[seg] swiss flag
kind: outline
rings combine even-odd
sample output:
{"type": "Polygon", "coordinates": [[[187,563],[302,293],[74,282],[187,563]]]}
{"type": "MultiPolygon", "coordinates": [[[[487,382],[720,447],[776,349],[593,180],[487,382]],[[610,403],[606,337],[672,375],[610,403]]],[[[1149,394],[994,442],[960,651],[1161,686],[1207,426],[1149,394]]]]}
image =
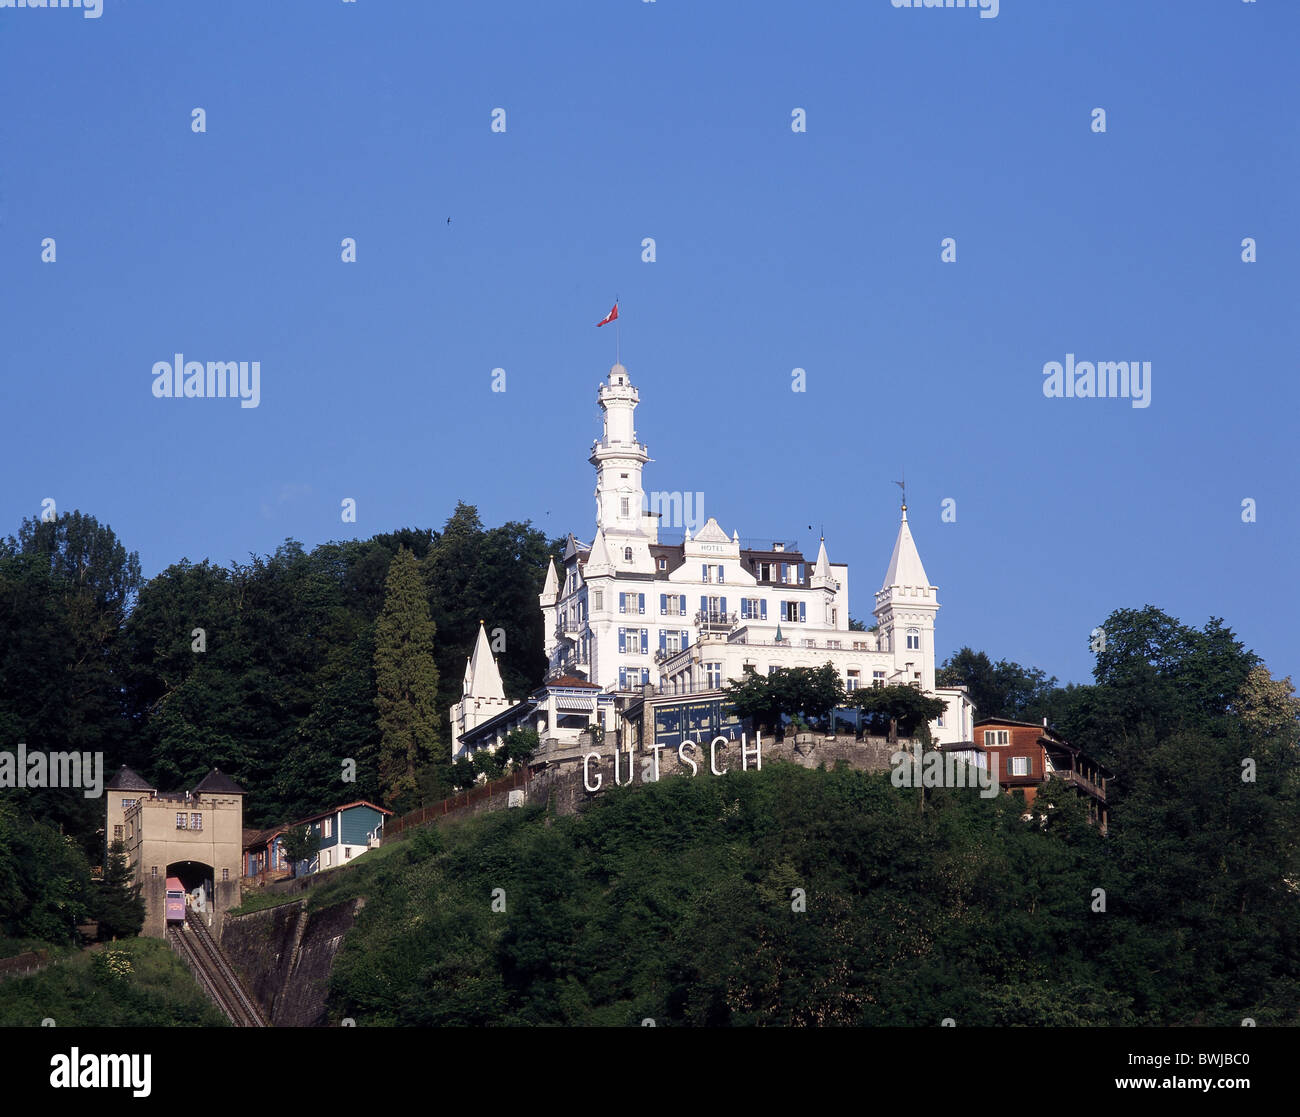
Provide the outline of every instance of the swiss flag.
{"type": "Polygon", "coordinates": [[[618,319],[619,315],[617,301],[607,316],[601,321],[596,324],[599,327],[618,319]]]}

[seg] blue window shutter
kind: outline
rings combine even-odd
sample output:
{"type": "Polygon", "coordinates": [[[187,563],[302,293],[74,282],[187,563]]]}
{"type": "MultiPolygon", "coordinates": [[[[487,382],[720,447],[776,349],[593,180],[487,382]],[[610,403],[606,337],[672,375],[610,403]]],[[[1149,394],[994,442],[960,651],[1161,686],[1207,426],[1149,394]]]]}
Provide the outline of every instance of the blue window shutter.
{"type": "Polygon", "coordinates": [[[788,581],[788,576],[789,564],[785,563],[781,563],[782,575],[782,583],[788,581]]]}
{"type": "Polygon", "coordinates": [[[627,689],[626,671],[626,667],[620,667],[619,672],[619,685],[620,689],[627,689]]]}
{"type": "Polygon", "coordinates": [[[778,620],[788,620],[788,614],[785,601],[781,600],[778,604],[779,608],[778,615],[778,620]]]}
{"type": "Polygon", "coordinates": [[[700,608],[703,613],[707,614],[708,606],[708,601],[707,596],[702,595],[700,599],[700,608]]]}
{"type": "Polygon", "coordinates": [[[662,651],[666,651],[666,630],[661,630],[659,634],[659,649],[662,651]]]}
{"type": "Polygon", "coordinates": [[[649,648],[648,630],[644,628],[640,630],[640,650],[643,654],[648,652],[649,648]]]}
{"type": "Polygon", "coordinates": [[[799,622],[805,622],[806,620],[805,602],[799,602],[799,622]]]}
{"type": "Polygon", "coordinates": [[[681,646],[683,650],[689,647],[689,630],[681,630],[681,646]]]}
{"type": "Polygon", "coordinates": [[[680,611],[683,616],[686,612],[686,595],[682,594],[684,595],[680,595],[680,611]]]}
{"type": "Polygon", "coordinates": [[[727,612],[727,600],[725,596],[721,598],[720,603],[721,611],[724,616],[727,612]]]}
{"type": "Polygon", "coordinates": [[[638,608],[639,614],[645,614],[645,594],[642,593],[638,595],[638,608]]]}
{"type": "Polygon", "coordinates": [[[749,600],[742,597],[740,611],[741,619],[748,619],[749,615],[749,600]]]}
{"type": "Polygon", "coordinates": [[[661,614],[667,614],[667,594],[660,594],[660,610],[661,614]]]}
{"type": "Polygon", "coordinates": [[[619,636],[618,648],[621,653],[626,652],[626,630],[620,627],[618,636],[619,636]]]}
{"type": "Polygon", "coordinates": [[[766,600],[764,599],[760,601],[760,618],[766,621],[767,617],[766,600]]]}

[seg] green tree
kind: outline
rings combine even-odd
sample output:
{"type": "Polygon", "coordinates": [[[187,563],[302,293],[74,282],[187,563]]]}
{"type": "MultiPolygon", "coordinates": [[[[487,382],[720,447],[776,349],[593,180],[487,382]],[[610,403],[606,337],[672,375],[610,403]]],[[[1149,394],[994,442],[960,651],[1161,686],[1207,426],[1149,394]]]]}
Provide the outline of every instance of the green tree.
{"type": "Polygon", "coordinates": [[[296,877],[298,864],[304,861],[310,861],[320,851],[320,834],[307,825],[300,825],[284,831],[280,839],[283,856],[290,863],[292,876],[296,877]]]}
{"type": "Polygon", "coordinates": [[[936,672],[936,684],[943,687],[965,686],[980,718],[993,717],[1021,720],[1037,720],[1047,712],[1045,708],[1056,688],[1057,680],[1036,668],[1027,668],[1015,662],[1004,660],[993,663],[985,652],[976,653],[970,647],[964,647],[945,660],[936,672]]]}
{"type": "Polygon", "coordinates": [[[912,737],[946,710],[946,703],[941,699],[927,696],[918,688],[907,685],[864,688],[854,691],[851,697],[854,705],[874,719],[877,728],[887,725],[889,743],[895,743],[899,736],[912,737]]]}
{"type": "Polygon", "coordinates": [[[141,891],[127,862],[124,843],[117,839],[110,846],[107,864],[94,901],[92,916],[99,924],[98,932],[101,939],[123,938],[137,935],[142,928],[146,913],[141,891]]]}
{"type": "Polygon", "coordinates": [[[431,621],[417,562],[410,551],[402,549],[393,560],[388,574],[384,606],[376,623],[375,650],[376,701],[379,714],[381,793],[387,805],[408,805],[416,792],[416,770],[430,760],[444,776],[442,782],[450,788],[450,758],[440,765],[438,718],[438,671],[434,661],[435,624],[431,621]]]}
{"type": "Polygon", "coordinates": [[[536,729],[523,728],[510,731],[500,748],[496,750],[495,758],[499,766],[504,770],[525,765],[530,761],[540,747],[540,741],[536,729]]]}

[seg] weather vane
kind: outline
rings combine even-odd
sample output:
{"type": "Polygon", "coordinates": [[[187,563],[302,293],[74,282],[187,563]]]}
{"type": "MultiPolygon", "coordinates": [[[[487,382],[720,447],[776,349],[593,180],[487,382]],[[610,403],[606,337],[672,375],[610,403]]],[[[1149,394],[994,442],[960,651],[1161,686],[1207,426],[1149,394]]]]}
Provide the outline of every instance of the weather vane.
{"type": "Polygon", "coordinates": [[[902,491],[902,507],[905,512],[907,507],[906,500],[906,494],[905,471],[903,472],[904,480],[896,481],[894,483],[899,486],[902,491]]]}

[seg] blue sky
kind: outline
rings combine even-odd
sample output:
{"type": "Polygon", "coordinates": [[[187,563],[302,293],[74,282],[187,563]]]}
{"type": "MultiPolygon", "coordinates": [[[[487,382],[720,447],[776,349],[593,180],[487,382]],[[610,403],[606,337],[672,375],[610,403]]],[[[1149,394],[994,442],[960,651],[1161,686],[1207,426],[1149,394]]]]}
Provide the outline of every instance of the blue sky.
{"type": "Polygon", "coordinates": [[[895,10],[887,0],[819,4],[607,2],[459,4],[285,0],[210,4],[107,0],[99,20],[73,10],[0,10],[0,399],[6,443],[0,474],[0,531],[11,532],[48,497],[110,523],[150,576],[183,557],[228,563],[295,537],[308,545],[408,526],[441,526],[459,498],[478,505],[486,524],[528,518],[552,535],[592,536],[596,386],[614,359],[612,330],[593,326],[621,296],[623,360],[642,393],[637,430],[651,450],[646,489],[699,491],[728,533],[814,542],[823,524],[832,561],[850,563],[853,614],[867,618],[895,538],[899,471],[906,469],[912,530],[940,599],[939,658],[965,644],[1080,682],[1090,678],[1089,632],[1113,609],[1153,603],[1191,624],[1221,615],[1278,675],[1297,670],[1297,294],[1295,79],[1300,5],[1283,1],[1003,0],[996,19],[961,10],[895,10]],[[261,403],[153,397],[152,366],[179,351],[188,359],[260,361],[261,403]],[[1075,359],[1151,361],[1151,406],[1118,399],[1045,399],[1043,365],[1075,359]],[[340,241],[356,237],[357,263],[340,262],[340,241]],[[1242,263],[1242,238],[1257,238],[1258,262],[1242,263]],[[56,238],[57,263],[41,262],[42,238],[56,238]],[[357,523],[340,522],[343,498],[357,500],[357,523]],[[942,238],[956,238],[957,262],[940,261],[942,238]],[[194,107],[207,111],[207,133],[190,130],[194,107]],[[791,392],[793,368],[806,369],[807,392],[791,392]],[[655,238],[657,261],[642,263],[642,238],[655,238]],[[1107,110],[1106,133],[1091,131],[1093,108],[1107,110]],[[1242,523],[1244,498],[1257,501],[1257,523],[1242,523]],[[506,392],[490,391],[495,367],[506,369],[506,392]],[[807,132],[791,131],[793,109],[806,110],[807,132]]]}

